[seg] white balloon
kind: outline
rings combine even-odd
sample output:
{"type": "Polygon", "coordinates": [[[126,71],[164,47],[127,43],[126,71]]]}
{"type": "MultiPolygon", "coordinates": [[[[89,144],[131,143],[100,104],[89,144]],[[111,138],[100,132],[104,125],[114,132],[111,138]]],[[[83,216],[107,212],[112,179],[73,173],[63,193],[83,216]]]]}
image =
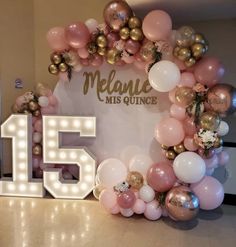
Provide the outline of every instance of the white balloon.
{"type": "Polygon", "coordinates": [[[206,172],[206,166],[204,160],[197,154],[193,152],[183,152],[176,157],[173,164],[173,167],[176,177],[180,180],[186,183],[195,183],[201,180],[204,176],[206,172]]]}
{"type": "Polygon", "coordinates": [[[126,180],[127,174],[127,169],[125,165],[119,160],[114,158],[110,158],[105,160],[99,165],[97,172],[98,179],[101,185],[102,185],[107,188],[110,188],[126,180]]]}
{"type": "Polygon", "coordinates": [[[147,155],[141,154],[137,154],[139,155],[135,155],[130,161],[129,166],[129,170],[131,171],[135,171],[139,172],[146,177],[147,171],[149,168],[153,163],[153,162],[149,156],[147,155]]]}
{"type": "Polygon", "coordinates": [[[144,185],[140,188],[139,193],[139,198],[146,202],[150,202],[154,199],[155,195],[155,191],[148,185],[144,185]]]}
{"type": "Polygon", "coordinates": [[[98,24],[97,20],[90,18],[92,19],[89,19],[85,21],[85,25],[86,25],[90,32],[91,33],[97,30],[98,24]]]}
{"type": "Polygon", "coordinates": [[[223,121],[221,121],[219,126],[217,130],[218,135],[220,136],[224,136],[228,134],[229,130],[229,126],[227,122],[223,121]]]}
{"type": "Polygon", "coordinates": [[[179,83],[181,75],[180,71],[177,65],[170,61],[164,60],[161,61],[156,63],[151,67],[151,68],[148,75],[149,81],[151,86],[156,90],[160,92],[166,92],[170,91],[175,88],[178,83],[179,83]]]}
{"type": "Polygon", "coordinates": [[[42,139],[42,134],[39,132],[34,132],[33,135],[33,139],[32,137],[33,143],[40,143],[42,139]]]}
{"type": "Polygon", "coordinates": [[[50,104],[49,103],[48,97],[44,96],[40,96],[38,99],[38,104],[42,107],[46,107],[50,104]]]}
{"type": "Polygon", "coordinates": [[[131,209],[128,209],[120,208],[120,213],[125,217],[131,217],[134,213],[135,212],[131,209]]]}

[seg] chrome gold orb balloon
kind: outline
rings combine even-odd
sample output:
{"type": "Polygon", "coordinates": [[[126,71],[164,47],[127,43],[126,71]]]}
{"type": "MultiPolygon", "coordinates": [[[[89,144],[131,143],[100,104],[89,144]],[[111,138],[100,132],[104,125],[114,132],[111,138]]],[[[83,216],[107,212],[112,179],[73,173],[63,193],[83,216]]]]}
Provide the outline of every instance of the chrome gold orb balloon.
{"type": "Polygon", "coordinates": [[[141,29],[139,28],[133,28],[130,32],[130,38],[135,41],[141,41],[143,38],[143,33],[141,29]]]}
{"type": "Polygon", "coordinates": [[[50,57],[50,59],[52,63],[58,65],[56,64],[60,64],[62,61],[62,56],[61,55],[56,53],[52,53],[50,57]]]}
{"type": "Polygon", "coordinates": [[[65,63],[60,63],[58,69],[59,67],[59,71],[62,72],[66,72],[68,69],[69,68],[67,64],[65,63]]]}
{"type": "Polygon", "coordinates": [[[170,149],[171,150],[167,150],[165,154],[167,159],[172,160],[174,160],[176,157],[177,156],[174,150],[170,149]]]}
{"type": "Polygon", "coordinates": [[[128,27],[124,27],[120,30],[119,34],[121,38],[121,39],[126,40],[130,37],[130,31],[128,27]]]}
{"type": "Polygon", "coordinates": [[[60,72],[59,71],[58,67],[54,64],[50,64],[48,68],[49,73],[54,74],[52,75],[56,75],[60,72]]]}
{"type": "Polygon", "coordinates": [[[106,35],[99,35],[96,40],[96,42],[97,46],[103,48],[107,46],[107,40],[105,36],[106,35]]]}
{"type": "Polygon", "coordinates": [[[190,49],[186,48],[180,48],[178,51],[178,56],[177,54],[178,59],[180,59],[182,61],[188,60],[191,56],[191,52],[190,49]]]}
{"type": "Polygon", "coordinates": [[[191,67],[192,66],[196,63],[196,59],[192,57],[190,58],[183,63],[188,67],[191,67]]]}
{"type": "Polygon", "coordinates": [[[183,143],[179,144],[174,146],[174,151],[178,154],[179,154],[185,151],[185,147],[184,147],[183,143]]]}
{"type": "Polygon", "coordinates": [[[134,16],[135,17],[131,17],[128,22],[128,25],[130,29],[136,28],[140,28],[142,25],[142,23],[140,19],[134,16]]]}
{"type": "Polygon", "coordinates": [[[144,179],[142,175],[143,174],[139,174],[141,173],[134,171],[132,171],[128,173],[127,180],[128,184],[132,187],[131,188],[138,190],[143,186],[144,179]]]}

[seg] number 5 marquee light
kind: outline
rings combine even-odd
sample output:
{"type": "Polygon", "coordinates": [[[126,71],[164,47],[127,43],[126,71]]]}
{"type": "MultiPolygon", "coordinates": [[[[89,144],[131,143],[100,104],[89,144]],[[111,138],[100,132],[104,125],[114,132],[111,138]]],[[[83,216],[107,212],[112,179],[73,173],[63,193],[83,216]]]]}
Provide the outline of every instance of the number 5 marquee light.
{"type": "Polygon", "coordinates": [[[79,199],[84,199],[92,190],[94,186],[96,166],[95,160],[84,147],[76,148],[60,147],[60,133],[75,132],[79,132],[81,137],[96,137],[96,117],[55,116],[43,116],[43,162],[46,164],[75,164],[79,166],[80,170],[80,177],[79,181],[69,181],[66,184],[61,175],[61,169],[45,169],[43,176],[43,181],[38,179],[32,179],[32,156],[31,149],[32,143],[31,116],[23,114],[13,114],[1,125],[1,138],[12,138],[12,167],[13,173],[12,178],[3,178],[0,182],[0,195],[7,196],[43,197],[46,189],[49,193],[56,198],[79,199]]]}

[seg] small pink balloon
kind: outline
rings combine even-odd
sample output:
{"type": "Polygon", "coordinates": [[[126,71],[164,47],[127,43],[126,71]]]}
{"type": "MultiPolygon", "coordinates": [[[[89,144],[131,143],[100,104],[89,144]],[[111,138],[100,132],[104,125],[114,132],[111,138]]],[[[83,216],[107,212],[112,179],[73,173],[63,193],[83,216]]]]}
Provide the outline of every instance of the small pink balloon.
{"type": "Polygon", "coordinates": [[[114,32],[112,32],[107,35],[108,47],[111,48],[115,45],[113,44],[120,39],[119,34],[114,32]]]}
{"type": "Polygon", "coordinates": [[[125,46],[125,50],[129,53],[132,54],[136,54],[139,50],[141,45],[140,44],[138,41],[135,41],[131,39],[130,39],[126,42],[125,46]]]}
{"type": "Polygon", "coordinates": [[[111,214],[116,214],[120,213],[120,209],[117,203],[110,211],[111,214]]]}
{"type": "Polygon", "coordinates": [[[174,56],[173,61],[178,67],[181,71],[185,70],[186,68],[186,67],[183,61],[179,60],[179,59],[175,57],[174,56]]]}
{"type": "Polygon", "coordinates": [[[77,52],[79,56],[79,57],[84,59],[89,57],[89,53],[87,49],[83,47],[83,48],[78,49],[77,52]]]}
{"type": "Polygon", "coordinates": [[[49,103],[51,106],[58,106],[58,100],[56,96],[54,95],[52,95],[48,97],[49,103]]]}
{"type": "Polygon", "coordinates": [[[66,40],[71,47],[78,49],[84,47],[88,42],[90,38],[90,34],[88,29],[86,25],[82,22],[78,22],[68,25],[65,29],[65,36],[66,40]]]}
{"type": "Polygon", "coordinates": [[[59,75],[59,79],[64,82],[68,82],[69,81],[68,74],[65,72],[60,72],[59,75]]]}
{"type": "Polygon", "coordinates": [[[144,214],[147,219],[151,220],[155,220],[159,219],[162,215],[162,210],[159,204],[156,200],[154,200],[146,204],[146,208],[144,214]]]}
{"type": "Polygon", "coordinates": [[[93,57],[91,61],[91,65],[95,67],[98,67],[102,65],[103,61],[103,57],[97,54],[96,54],[94,55],[93,56],[93,57]]]}
{"type": "Polygon", "coordinates": [[[55,51],[59,51],[57,52],[63,51],[68,49],[69,47],[66,41],[65,36],[65,29],[62,27],[54,27],[49,30],[47,34],[47,39],[49,46],[55,51]]]}
{"type": "Polygon", "coordinates": [[[134,213],[132,209],[128,209],[120,208],[120,213],[125,217],[131,217],[134,213]]]}
{"type": "Polygon", "coordinates": [[[123,56],[122,59],[125,63],[130,64],[132,64],[135,60],[134,56],[123,56]]]}
{"type": "Polygon", "coordinates": [[[133,191],[129,189],[129,190],[123,192],[119,194],[118,193],[117,200],[117,204],[122,208],[126,209],[131,208],[133,207],[136,200],[136,199],[135,195],[133,191]]]}
{"type": "Polygon", "coordinates": [[[86,59],[81,59],[80,61],[83,66],[89,66],[89,62],[88,58],[84,58],[86,59]]]}
{"type": "Polygon", "coordinates": [[[143,200],[139,199],[138,198],[135,202],[135,203],[132,209],[134,212],[134,213],[139,214],[143,214],[145,210],[146,206],[146,204],[143,200]]]}
{"type": "Polygon", "coordinates": [[[189,151],[196,151],[199,147],[195,142],[193,138],[188,136],[186,136],[184,140],[184,144],[185,148],[189,151]]]}
{"type": "Polygon", "coordinates": [[[35,169],[39,167],[42,160],[43,159],[39,156],[34,156],[32,157],[33,169],[35,169]]]}
{"type": "Polygon", "coordinates": [[[116,200],[117,202],[117,197],[115,193],[112,189],[105,189],[100,193],[99,197],[99,201],[102,206],[109,212],[111,212],[112,209],[117,205],[116,200]]]}
{"type": "Polygon", "coordinates": [[[36,121],[34,125],[34,130],[41,133],[42,131],[42,120],[40,119],[36,121]]]}
{"type": "Polygon", "coordinates": [[[216,154],[214,154],[211,158],[207,159],[204,159],[206,166],[207,169],[210,169],[215,168],[213,169],[217,168],[218,164],[218,158],[216,154]]]}
{"type": "Polygon", "coordinates": [[[195,126],[194,118],[189,117],[185,117],[187,118],[183,121],[184,130],[186,135],[189,136],[193,136],[197,131],[196,124],[195,126]]]}
{"type": "Polygon", "coordinates": [[[80,64],[77,64],[77,65],[73,67],[73,71],[78,72],[82,70],[83,68],[82,64],[78,63],[80,64]]]}
{"type": "Polygon", "coordinates": [[[174,118],[169,118],[164,118],[160,121],[156,127],[155,133],[155,137],[157,141],[161,144],[168,146],[173,146],[178,144],[182,142],[184,138],[185,134],[184,133],[184,129],[182,123],[178,120],[174,118]]]}
{"type": "Polygon", "coordinates": [[[186,116],[186,109],[175,104],[172,104],[170,108],[170,115],[175,118],[179,120],[184,120],[186,116]]]}
{"type": "Polygon", "coordinates": [[[195,78],[193,74],[189,72],[183,72],[181,75],[181,80],[180,78],[179,86],[183,86],[192,87],[194,86],[196,82],[195,78]]]}
{"type": "Polygon", "coordinates": [[[57,108],[53,106],[49,105],[48,107],[41,108],[41,112],[43,115],[47,115],[48,114],[49,115],[58,113],[57,112],[57,108]]]}
{"type": "Polygon", "coordinates": [[[229,157],[230,159],[228,152],[226,151],[222,151],[222,152],[218,154],[218,161],[220,166],[224,166],[225,165],[229,162],[229,157]]]}
{"type": "Polygon", "coordinates": [[[211,87],[220,81],[224,74],[225,70],[221,62],[217,58],[213,57],[204,57],[196,64],[194,72],[195,77],[197,81],[198,82],[206,85],[209,87],[211,87]]]}
{"type": "Polygon", "coordinates": [[[175,95],[177,88],[176,86],[174,89],[168,92],[168,96],[170,101],[174,104],[176,103],[175,95]]]}
{"type": "Polygon", "coordinates": [[[143,70],[145,70],[146,62],[142,62],[136,61],[135,60],[134,65],[137,69],[145,71],[143,70]]]}

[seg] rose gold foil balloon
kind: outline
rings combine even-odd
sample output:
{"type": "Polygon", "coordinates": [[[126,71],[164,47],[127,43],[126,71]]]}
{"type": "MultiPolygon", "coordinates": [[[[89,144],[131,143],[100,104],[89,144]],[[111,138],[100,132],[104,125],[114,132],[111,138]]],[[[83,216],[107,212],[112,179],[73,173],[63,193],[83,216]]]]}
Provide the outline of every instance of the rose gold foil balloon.
{"type": "Polygon", "coordinates": [[[179,187],[175,187],[169,191],[166,197],[165,201],[165,205],[169,215],[176,220],[183,221],[191,220],[192,219],[197,215],[199,208],[199,200],[196,196],[188,187],[184,186],[177,186],[179,187]]]}
{"type": "Polygon", "coordinates": [[[232,113],[235,111],[236,107],[236,91],[234,87],[228,84],[218,84],[209,89],[207,96],[207,100],[209,105],[210,105],[211,109],[217,112],[222,114],[227,113],[232,113]]]}
{"type": "Polygon", "coordinates": [[[118,31],[127,24],[129,19],[132,15],[132,10],[128,4],[124,1],[120,0],[115,0],[110,2],[105,6],[103,14],[104,16],[105,21],[109,27],[116,31],[118,31]]]}

